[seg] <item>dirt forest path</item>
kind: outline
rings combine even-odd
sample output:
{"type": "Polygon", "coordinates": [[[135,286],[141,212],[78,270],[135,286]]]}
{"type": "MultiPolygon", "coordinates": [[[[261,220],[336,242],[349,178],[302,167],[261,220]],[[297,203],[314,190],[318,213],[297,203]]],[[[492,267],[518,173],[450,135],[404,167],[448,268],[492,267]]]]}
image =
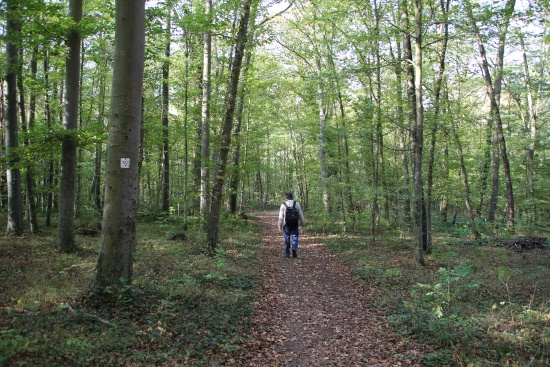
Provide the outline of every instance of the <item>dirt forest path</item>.
{"type": "Polygon", "coordinates": [[[345,266],[329,253],[322,243],[307,232],[300,236],[298,259],[284,257],[284,240],[277,228],[277,212],[258,212],[254,214],[262,228],[263,244],[265,253],[260,265],[262,284],[255,309],[256,313],[252,330],[254,342],[245,348],[239,364],[246,366],[286,366],[290,367],[329,366],[421,366],[419,346],[409,341],[403,340],[392,330],[380,311],[373,311],[372,303],[376,301],[372,296],[368,286],[358,284],[345,266]]]}

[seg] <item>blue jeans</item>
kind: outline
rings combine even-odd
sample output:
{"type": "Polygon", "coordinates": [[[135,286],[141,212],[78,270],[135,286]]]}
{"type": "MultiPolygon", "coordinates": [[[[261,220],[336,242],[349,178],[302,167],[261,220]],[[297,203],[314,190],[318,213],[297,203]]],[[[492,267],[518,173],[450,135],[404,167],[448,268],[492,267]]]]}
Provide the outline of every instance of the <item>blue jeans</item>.
{"type": "Polygon", "coordinates": [[[298,246],[298,240],[299,230],[298,226],[294,227],[290,227],[285,225],[283,229],[284,233],[285,243],[285,254],[290,257],[290,249],[291,241],[290,237],[292,236],[292,248],[293,250],[297,250],[298,246]]]}

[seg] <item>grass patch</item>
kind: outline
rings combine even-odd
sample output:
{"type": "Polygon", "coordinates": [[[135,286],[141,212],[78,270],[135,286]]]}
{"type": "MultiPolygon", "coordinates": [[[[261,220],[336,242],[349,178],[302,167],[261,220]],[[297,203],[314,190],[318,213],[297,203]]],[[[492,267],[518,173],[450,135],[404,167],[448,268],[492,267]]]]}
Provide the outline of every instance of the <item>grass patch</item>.
{"type": "Polygon", "coordinates": [[[440,352],[424,356],[424,364],[436,366],[447,365],[472,366],[506,365],[515,366],[546,366],[550,364],[550,247],[547,240],[545,249],[535,248],[523,251],[514,251],[519,247],[501,246],[503,240],[486,238],[482,243],[474,245],[460,241],[445,232],[436,233],[434,237],[434,251],[426,257],[426,266],[421,267],[414,262],[413,244],[410,238],[400,232],[389,230],[382,231],[373,236],[367,231],[343,234],[339,236],[327,236],[325,231],[325,241],[331,250],[348,263],[360,281],[371,284],[377,293],[375,297],[380,302],[372,307],[379,307],[390,316],[392,323],[405,335],[436,346],[440,352]]]}
{"type": "Polygon", "coordinates": [[[76,236],[80,252],[68,255],[57,253],[54,231],[24,238],[0,238],[0,365],[19,366],[97,366],[118,365],[123,366],[179,365],[202,366],[228,359],[242,344],[247,333],[252,298],[258,279],[252,265],[258,260],[261,238],[257,237],[258,229],[250,222],[227,219],[222,226],[220,250],[213,257],[206,254],[203,235],[194,227],[177,240],[168,239],[183,226],[179,220],[168,218],[142,218],[138,224],[138,242],[135,254],[133,287],[109,303],[99,301],[88,293],[94,276],[99,237],[76,236]]]}

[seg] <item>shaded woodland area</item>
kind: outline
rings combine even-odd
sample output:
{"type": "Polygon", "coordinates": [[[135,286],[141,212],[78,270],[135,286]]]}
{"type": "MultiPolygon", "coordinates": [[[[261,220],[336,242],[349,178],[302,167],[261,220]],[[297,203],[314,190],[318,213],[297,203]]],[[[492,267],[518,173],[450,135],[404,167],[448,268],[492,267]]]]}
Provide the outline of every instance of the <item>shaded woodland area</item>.
{"type": "Polygon", "coordinates": [[[550,225],[549,34],[549,1],[401,0],[246,0],[82,1],[7,0],[2,3],[2,59],[4,67],[0,113],[2,140],[0,203],[7,235],[0,239],[0,363],[19,365],[40,360],[50,342],[58,345],[47,359],[50,365],[124,364],[136,344],[142,352],[130,359],[136,365],[225,363],[236,358],[246,339],[255,292],[263,278],[254,268],[263,255],[254,212],[279,208],[284,192],[292,191],[305,210],[308,231],[344,262],[359,280],[379,286],[379,298],[398,331],[433,346],[434,353],[423,360],[428,365],[482,365],[487,362],[516,365],[549,363],[549,268],[548,237],[550,225]],[[120,355],[107,345],[130,331],[120,355]],[[51,324],[51,340],[34,335],[51,324]],[[100,348],[91,335],[98,332],[108,339],[100,348]],[[472,351],[488,339],[486,354],[472,351]],[[62,325],[71,331],[59,334],[62,325]]]}

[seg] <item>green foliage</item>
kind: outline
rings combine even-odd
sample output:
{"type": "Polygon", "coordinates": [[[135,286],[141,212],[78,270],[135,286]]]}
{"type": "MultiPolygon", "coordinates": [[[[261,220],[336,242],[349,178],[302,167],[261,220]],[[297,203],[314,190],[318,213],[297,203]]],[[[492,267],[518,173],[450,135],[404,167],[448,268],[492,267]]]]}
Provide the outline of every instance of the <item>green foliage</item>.
{"type": "Polygon", "coordinates": [[[503,364],[545,366],[550,358],[550,344],[548,340],[550,317],[548,263],[547,250],[516,253],[503,246],[498,246],[498,239],[485,238],[475,243],[458,243],[449,235],[447,227],[441,226],[442,232],[434,232],[434,250],[426,257],[427,265],[421,269],[411,260],[412,248],[407,234],[396,232],[383,232],[374,236],[358,233],[335,236],[329,234],[324,237],[331,250],[350,263],[354,273],[360,280],[368,284],[377,308],[382,308],[395,326],[407,337],[412,337],[427,345],[434,344],[438,351],[422,356],[423,365],[444,366],[456,363],[475,366],[503,364]]]}

